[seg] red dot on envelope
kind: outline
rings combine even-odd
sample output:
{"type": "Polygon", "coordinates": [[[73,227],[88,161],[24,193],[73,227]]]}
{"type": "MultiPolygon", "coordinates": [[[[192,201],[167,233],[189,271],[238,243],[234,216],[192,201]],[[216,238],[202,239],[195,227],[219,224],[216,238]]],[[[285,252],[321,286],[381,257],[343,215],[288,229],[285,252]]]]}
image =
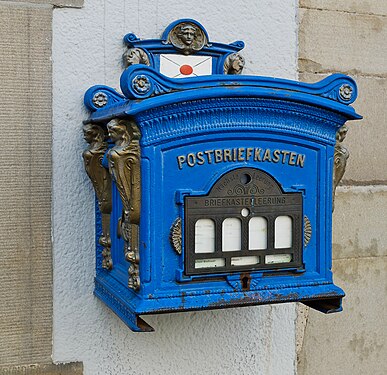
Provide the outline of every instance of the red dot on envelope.
{"type": "Polygon", "coordinates": [[[184,75],[189,75],[193,73],[193,68],[189,65],[182,65],[180,68],[180,73],[184,75]]]}

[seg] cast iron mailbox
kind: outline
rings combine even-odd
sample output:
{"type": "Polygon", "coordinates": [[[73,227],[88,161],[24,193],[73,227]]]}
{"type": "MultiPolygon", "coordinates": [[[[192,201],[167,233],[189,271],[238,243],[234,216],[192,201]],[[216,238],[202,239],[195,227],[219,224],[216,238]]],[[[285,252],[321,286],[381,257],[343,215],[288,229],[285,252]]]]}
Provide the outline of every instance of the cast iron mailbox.
{"type": "Polygon", "coordinates": [[[333,284],[331,268],[331,233],[334,190],[343,174],[349,152],[340,144],[345,135],[347,120],[361,118],[350,105],[357,97],[356,83],[349,77],[338,73],[313,84],[264,77],[240,75],[245,60],[238,52],[245,46],[241,40],[228,45],[210,42],[206,31],[196,20],[184,19],[173,22],[165,31],[160,40],[141,40],[131,33],[123,38],[129,49],[124,55],[125,70],[121,77],[122,94],[107,86],[93,86],[85,93],[85,104],[92,113],[84,126],[85,139],[90,145],[84,152],[85,168],[95,188],[97,198],[96,221],[97,243],[95,293],[134,331],[153,331],[138,315],[298,301],[326,313],[340,311],[343,291],[333,284]]]}

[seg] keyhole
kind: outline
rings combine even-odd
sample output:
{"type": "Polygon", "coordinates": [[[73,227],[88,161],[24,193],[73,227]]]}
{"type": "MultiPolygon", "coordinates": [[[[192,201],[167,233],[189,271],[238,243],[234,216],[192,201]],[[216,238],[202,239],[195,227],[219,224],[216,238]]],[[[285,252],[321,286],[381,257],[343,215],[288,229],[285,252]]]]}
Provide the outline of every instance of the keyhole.
{"type": "Polygon", "coordinates": [[[242,281],[242,289],[244,290],[248,290],[249,288],[249,279],[246,275],[245,277],[243,277],[241,281],[242,281]]]}

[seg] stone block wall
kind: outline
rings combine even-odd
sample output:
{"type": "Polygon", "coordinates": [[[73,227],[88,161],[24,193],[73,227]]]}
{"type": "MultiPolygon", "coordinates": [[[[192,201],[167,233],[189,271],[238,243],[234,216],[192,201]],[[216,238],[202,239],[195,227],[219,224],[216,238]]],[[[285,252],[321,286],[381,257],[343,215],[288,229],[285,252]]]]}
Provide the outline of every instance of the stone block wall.
{"type": "Polygon", "coordinates": [[[387,201],[386,104],[387,78],[387,2],[300,0],[299,5],[299,79],[309,82],[318,81],[329,74],[339,72],[351,75],[358,82],[359,96],[355,104],[356,111],[365,117],[362,121],[348,123],[348,134],[343,144],[350,152],[346,173],[336,195],[333,223],[333,269],[335,283],[343,288],[347,295],[343,302],[343,313],[328,316],[300,307],[297,334],[298,375],[315,375],[331,373],[343,375],[364,374],[387,374],[386,348],[387,328],[387,316],[385,312],[387,307],[387,227],[386,223],[387,201]]]}
{"type": "MultiPolygon", "coordinates": [[[[52,79],[51,56],[53,1],[0,1],[0,80],[2,89],[0,119],[1,134],[0,141],[0,160],[2,167],[0,186],[1,191],[0,200],[1,214],[0,219],[0,318],[0,374],[80,374],[83,370],[81,364],[65,365],[57,366],[52,364],[52,269],[51,225],[51,190],[52,160],[51,154],[52,120],[52,79]]],[[[65,5],[57,0],[56,5],[65,5]]]]}

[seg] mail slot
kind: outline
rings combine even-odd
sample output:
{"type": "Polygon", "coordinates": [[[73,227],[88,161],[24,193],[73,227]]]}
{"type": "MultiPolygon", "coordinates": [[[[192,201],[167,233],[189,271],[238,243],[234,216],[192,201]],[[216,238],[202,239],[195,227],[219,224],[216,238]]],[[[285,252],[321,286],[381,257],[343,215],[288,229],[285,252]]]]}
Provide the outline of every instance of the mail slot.
{"type": "Polygon", "coordinates": [[[340,311],[344,292],[334,284],[331,269],[332,249],[331,244],[334,191],[344,172],[349,153],[342,144],[346,131],[345,121],[361,118],[350,105],[356,99],[357,89],[353,78],[337,73],[317,83],[311,84],[275,78],[243,75],[244,59],[240,52],[245,45],[240,41],[227,44],[212,42],[202,25],[193,19],[180,19],[168,26],[160,39],[142,40],[133,34],[125,35],[124,69],[120,82],[122,93],[103,85],[92,86],[85,94],[85,104],[91,114],[82,127],[87,145],[83,155],[86,171],[96,191],[96,262],[95,295],[108,306],[134,331],[153,331],[139,315],[289,302],[300,302],[326,313],[340,311]]]}

